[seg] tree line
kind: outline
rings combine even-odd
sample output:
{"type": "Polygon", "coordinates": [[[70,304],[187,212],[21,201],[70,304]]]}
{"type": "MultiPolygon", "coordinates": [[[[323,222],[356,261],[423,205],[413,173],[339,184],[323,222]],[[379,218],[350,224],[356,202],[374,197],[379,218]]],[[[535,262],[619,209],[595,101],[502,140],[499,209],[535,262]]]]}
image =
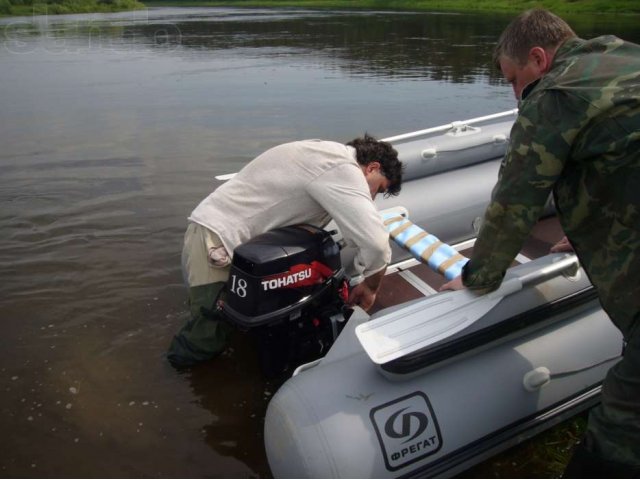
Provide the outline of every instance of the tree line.
{"type": "Polygon", "coordinates": [[[144,5],[136,0],[0,0],[0,15],[36,15],[57,14],[80,13],[105,12],[133,10],[137,9],[144,8],[144,5]]]}

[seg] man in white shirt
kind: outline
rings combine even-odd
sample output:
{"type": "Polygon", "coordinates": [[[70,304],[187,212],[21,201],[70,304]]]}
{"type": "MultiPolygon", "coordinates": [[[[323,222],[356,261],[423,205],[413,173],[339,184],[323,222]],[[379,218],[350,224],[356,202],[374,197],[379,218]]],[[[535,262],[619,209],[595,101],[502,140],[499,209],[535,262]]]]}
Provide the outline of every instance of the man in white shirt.
{"type": "Polygon", "coordinates": [[[280,227],[305,223],[323,227],[332,219],[337,223],[347,244],[356,248],[353,270],[365,278],[350,291],[348,303],[368,310],[373,304],[391,255],[387,233],[373,201],[377,194],[397,195],[401,189],[402,165],[391,145],[366,135],[345,145],[331,141],[309,140],[279,145],[258,156],[229,181],[218,188],[200,203],[190,216],[182,256],[183,268],[188,285],[191,319],[174,338],[168,353],[168,359],[176,366],[187,366],[213,357],[224,349],[231,328],[219,318],[216,303],[229,275],[231,257],[237,246],[260,234],[280,227]]]}

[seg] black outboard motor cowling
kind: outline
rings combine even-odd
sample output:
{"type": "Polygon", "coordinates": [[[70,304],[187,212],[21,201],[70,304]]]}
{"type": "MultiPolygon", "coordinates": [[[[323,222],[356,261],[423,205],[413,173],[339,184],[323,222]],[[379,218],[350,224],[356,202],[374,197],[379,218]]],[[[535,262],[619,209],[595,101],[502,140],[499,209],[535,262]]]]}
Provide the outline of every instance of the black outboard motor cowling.
{"type": "Polygon", "coordinates": [[[280,228],[260,235],[235,248],[228,282],[226,300],[223,306],[223,314],[233,324],[239,328],[247,331],[256,338],[263,371],[269,376],[277,375],[286,369],[322,357],[334,341],[351,312],[345,305],[348,289],[341,264],[339,248],[328,232],[310,225],[299,225],[280,228]]]}

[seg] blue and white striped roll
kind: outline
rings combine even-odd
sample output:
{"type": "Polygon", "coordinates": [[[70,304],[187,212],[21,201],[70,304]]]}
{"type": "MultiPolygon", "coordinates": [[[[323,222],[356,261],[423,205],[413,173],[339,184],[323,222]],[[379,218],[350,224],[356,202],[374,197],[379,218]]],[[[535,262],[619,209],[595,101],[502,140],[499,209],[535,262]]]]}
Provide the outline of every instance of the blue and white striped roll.
{"type": "Polygon", "coordinates": [[[382,214],[383,221],[391,237],[397,244],[411,252],[414,257],[428,264],[428,266],[439,273],[444,275],[446,279],[450,280],[460,275],[462,268],[466,263],[468,259],[459,253],[451,246],[442,242],[438,238],[424,230],[396,212],[382,214]]]}

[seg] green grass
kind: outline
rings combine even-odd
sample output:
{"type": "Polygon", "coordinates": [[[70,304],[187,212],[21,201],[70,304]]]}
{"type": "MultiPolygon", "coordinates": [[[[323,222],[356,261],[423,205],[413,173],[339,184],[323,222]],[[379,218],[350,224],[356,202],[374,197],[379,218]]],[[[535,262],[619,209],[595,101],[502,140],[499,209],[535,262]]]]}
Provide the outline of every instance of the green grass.
{"type": "Polygon", "coordinates": [[[150,0],[141,4],[138,0],[48,0],[31,5],[34,0],[0,0],[0,16],[17,15],[107,12],[142,9],[146,6],[215,6],[238,7],[288,7],[334,9],[415,10],[461,11],[470,12],[515,12],[535,7],[547,8],[557,13],[640,13],[640,1],[636,0],[150,0]]]}
{"type": "Polygon", "coordinates": [[[536,7],[546,8],[558,13],[640,13],[640,2],[636,0],[151,0],[144,3],[149,6],[216,6],[239,7],[295,7],[337,9],[419,10],[478,11],[514,12],[536,7]]]}
{"type": "Polygon", "coordinates": [[[47,1],[15,0],[0,0],[0,16],[19,16],[42,15],[50,15],[80,13],[103,13],[121,11],[137,10],[146,8],[145,5],[136,0],[51,0],[47,1]]]}
{"type": "Polygon", "coordinates": [[[587,420],[587,412],[559,424],[529,440],[517,445],[461,474],[460,478],[560,478],[573,452],[575,445],[581,438],[586,428],[587,420]]]}

